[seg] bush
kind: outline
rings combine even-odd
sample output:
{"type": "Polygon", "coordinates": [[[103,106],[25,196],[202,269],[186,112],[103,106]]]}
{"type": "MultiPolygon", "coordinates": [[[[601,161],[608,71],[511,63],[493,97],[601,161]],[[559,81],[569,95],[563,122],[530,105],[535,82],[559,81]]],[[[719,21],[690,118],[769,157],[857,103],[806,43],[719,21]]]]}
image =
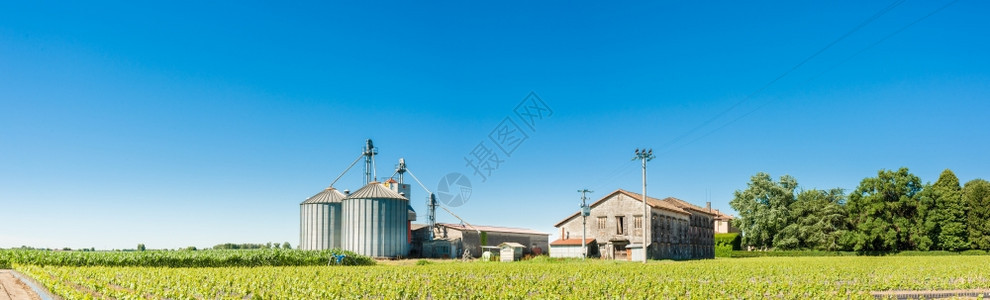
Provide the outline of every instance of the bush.
{"type": "Polygon", "coordinates": [[[732,257],[732,254],[733,250],[731,245],[719,244],[718,243],[715,247],[715,257],[732,257]]]}
{"type": "Polygon", "coordinates": [[[960,255],[986,255],[990,254],[986,251],[980,250],[973,249],[975,250],[968,250],[960,252],[960,255]]]}
{"type": "Polygon", "coordinates": [[[730,246],[732,250],[741,250],[741,237],[739,233],[724,233],[720,234],[715,234],[714,239],[715,245],[726,245],[730,246]]]}

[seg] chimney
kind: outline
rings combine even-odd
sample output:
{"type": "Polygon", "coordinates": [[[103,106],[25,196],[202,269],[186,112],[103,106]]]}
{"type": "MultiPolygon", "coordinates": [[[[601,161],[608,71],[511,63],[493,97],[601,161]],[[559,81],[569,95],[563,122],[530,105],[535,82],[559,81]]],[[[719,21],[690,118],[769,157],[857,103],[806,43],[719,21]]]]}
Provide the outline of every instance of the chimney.
{"type": "Polygon", "coordinates": [[[711,202],[709,201],[710,202],[706,202],[706,209],[710,212],[712,211],[711,206],[711,202]]]}

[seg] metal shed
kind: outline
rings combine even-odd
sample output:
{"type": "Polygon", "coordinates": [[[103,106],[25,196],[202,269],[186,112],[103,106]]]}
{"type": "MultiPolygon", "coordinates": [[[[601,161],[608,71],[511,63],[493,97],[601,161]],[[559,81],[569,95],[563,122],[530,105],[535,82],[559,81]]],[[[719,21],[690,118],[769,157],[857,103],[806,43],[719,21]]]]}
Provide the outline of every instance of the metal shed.
{"type": "Polygon", "coordinates": [[[341,247],[341,212],[342,206],[341,201],[346,197],[333,187],[329,187],[300,203],[300,242],[298,248],[302,250],[321,250],[341,247]]]}

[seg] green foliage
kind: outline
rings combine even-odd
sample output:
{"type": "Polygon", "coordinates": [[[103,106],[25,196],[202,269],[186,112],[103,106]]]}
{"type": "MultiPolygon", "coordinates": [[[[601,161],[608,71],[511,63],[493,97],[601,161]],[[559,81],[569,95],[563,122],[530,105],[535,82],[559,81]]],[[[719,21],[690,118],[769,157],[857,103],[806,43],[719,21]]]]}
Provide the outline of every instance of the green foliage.
{"type": "Polygon", "coordinates": [[[433,263],[427,260],[425,260],[421,259],[416,262],[415,265],[420,266],[433,264],[433,263]]]}
{"type": "Polygon", "coordinates": [[[732,257],[733,249],[731,245],[727,244],[716,244],[715,247],[715,257],[732,257]]]}
{"type": "Polygon", "coordinates": [[[774,243],[776,249],[808,249],[834,251],[842,250],[840,240],[848,231],[848,222],[844,204],[845,196],[841,189],[834,189],[827,191],[814,189],[803,191],[799,193],[795,202],[790,205],[791,222],[781,231],[774,243]]]}
{"type": "Polygon", "coordinates": [[[286,241],[286,242],[283,243],[282,248],[283,249],[292,249],[290,243],[286,241]]]}
{"type": "Polygon", "coordinates": [[[741,237],[739,233],[722,233],[718,234],[714,234],[714,241],[716,248],[721,245],[728,246],[730,250],[741,250],[741,237]]]}
{"type": "Polygon", "coordinates": [[[963,190],[963,199],[968,207],[967,223],[968,231],[968,237],[972,247],[977,249],[990,250],[990,182],[982,179],[976,179],[966,183],[963,190]]]}
{"type": "Polygon", "coordinates": [[[877,177],[863,179],[858,187],[849,196],[847,207],[849,214],[849,218],[854,227],[845,241],[851,244],[852,248],[857,251],[884,251],[916,249],[920,246],[930,245],[931,241],[926,236],[918,235],[915,229],[919,203],[917,195],[922,189],[921,181],[918,177],[910,173],[907,168],[902,168],[897,171],[880,170],[877,177]]]}
{"type": "Polygon", "coordinates": [[[764,249],[774,246],[774,241],[777,236],[790,221],[789,207],[795,200],[794,192],[798,182],[793,177],[786,175],[782,176],[778,182],[774,182],[769,174],[761,172],[753,176],[746,190],[734,192],[734,199],[729,202],[732,208],[739,212],[740,218],[734,220],[734,225],[744,233],[742,243],[746,245],[764,249]]]}
{"type": "Polygon", "coordinates": [[[223,243],[225,244],[220,244],[213,246],[213,249],[218,250],[235,250],[256,249],[263,249],[270,248],[263,244],[257,244],[245,243],[241,244],[227,243],[223,243]]]}
{"type": "Polygon", "coordinates": [[[145,245],[142,243],[137,245],[137,250],[140,251],[145,251],[146,249],[145,245]]]}
{"type": "Polygon", "coordinates": [[[819,257],[842,256],[855,256],[861,254],[856,252],[829,251],[809,250],[791,250],[787,251],[781,250],[776,250],[772,251],[731,251],[731,257],[738,258],[767,257],[819,257]]]}
{"type": "Polygon", "coordinates": [[[480,234],[480,245],[485,246],[489,245],[488,244],[488,237],[487,232],[483,231],[481,231],[480,234]]]}
{"type": "Polygon", "coordinates": [[[935,184],[928,186],[919,194],[920,198],[918,209],[918,222],[915,235],[923,237],[918,245],[918,250],[934,249],[956,251],[970,248],[967,240],[966,219],[966,205],[962,198],[962,190],[958,179],[951,170],[945,169],[935,184]]]}
{"type": "Polygon", "coordinates": [[[104,251],[92,252],[70,251],[20,250],[0,250],[0,263],[6,261],[12,264],[48,265],[59,266],[126,266],[157,267],[239,267],[262,266],[296,266],[319,265],[326,266],[332,255],[339,254],[347,255],[342,262],[343,265],[375,265],[374,260],[348,251],[338,250],[313,251],[272,249],[273,250],[215,250],[193,251],[145,251],[115,252],[104,251]]]}
{"type": "Polygon", "coordinates": [[[233,268],[76,267],[15,265],[16,269],[36,279],[64,299],[342,299],[351,298],[394,299],[579,299],[593,298],[614,299],[677,299],[681,298],[702,299],[875,299],[869,292],[891,290],[940,290],[985,289],[990,281],[990,256],[890,257],[772,257],[674,262],[666,261],[646,264],[592,260],[552,260],[515,263],[444,263],[418,267],[378,266],[355,268],[329,268],[325,266],[233,268]]]}

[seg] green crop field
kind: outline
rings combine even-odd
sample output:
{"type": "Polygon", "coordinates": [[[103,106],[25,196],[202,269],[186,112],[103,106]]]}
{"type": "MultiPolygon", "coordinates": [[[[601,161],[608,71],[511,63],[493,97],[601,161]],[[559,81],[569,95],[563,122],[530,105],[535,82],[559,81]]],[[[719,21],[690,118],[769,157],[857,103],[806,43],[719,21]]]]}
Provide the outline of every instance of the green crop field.
{"type": "Polygon", "coordinates": [[[509,263],[487,262],[449,262],[418,265],[333,266],[288,266],[191,268],[75,266],[44,266],[13,264],[14,268],[33,277],[59,295],[69,299],[104,298],[131,299],[303,299],[370,298],[398,299],[409,298],[479,298],[488,299],[525,298],[672,298],[713,299],[738,298],[813,298],[872,299],[870,291],[915,290],[990,289],[990,256],[889,257],[774,257],[688,261],[656,261],[645,265],[631,262],[541,260],[509,263]]]}

